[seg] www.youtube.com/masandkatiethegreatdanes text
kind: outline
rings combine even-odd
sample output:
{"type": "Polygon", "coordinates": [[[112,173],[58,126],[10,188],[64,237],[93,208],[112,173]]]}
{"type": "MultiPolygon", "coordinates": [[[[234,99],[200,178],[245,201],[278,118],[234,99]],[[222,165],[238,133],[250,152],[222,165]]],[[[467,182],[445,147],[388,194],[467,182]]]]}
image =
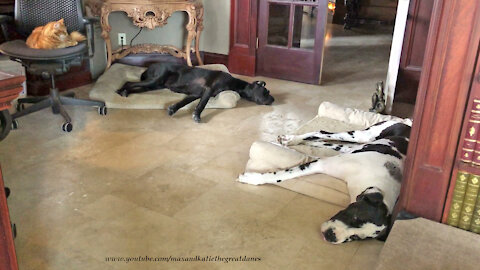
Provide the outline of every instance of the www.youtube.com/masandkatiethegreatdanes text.
{"type": "Polygon", "coordinates": [[[234,263],[255,262],[259,262],[263,259],[259,257],[239,256],[179,256],[181,257],[174,256],[156,257],[146,256],[126,257],[112,256],[110,257],[105,257],[105,261],[108,262],[134,263],[170,263],[193,262],[201,262],[224,263],[234,263]]]}

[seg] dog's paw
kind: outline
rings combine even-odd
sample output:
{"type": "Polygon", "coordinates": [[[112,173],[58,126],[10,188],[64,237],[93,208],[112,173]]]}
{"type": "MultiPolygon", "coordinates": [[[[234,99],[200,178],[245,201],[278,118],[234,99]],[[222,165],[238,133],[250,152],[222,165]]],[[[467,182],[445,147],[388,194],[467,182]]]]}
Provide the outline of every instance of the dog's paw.
{"type": "Polygon", "coordinates": [[[295,145],[299,144],[300,143],[296,140],[295,139],[296,136],[294,135],[280,135],[277,137],[277,141],[282,145],[286,146],[295,145]]]}
{"type": "Polygon", "coordinates": [[[198,115],[194,114],[193,113],[192,118],[196,123],[200,123],[201,121],[201,117],[198,115]]]}
{"type": "Polygon", "coordinates": [[[124,97],[128,97],[129,95],[129,93],[127,89],[122,89],[124,88],[117,90],[116,93],[121,96],[124,97]]]}
{"type": "Polygon", "coordinates": [[[171,116],[175,114],[176,112],[174,108],[174,105],[172,105],[168,107],[167,110],[168,115],[171,116]]]}
{"type": "Polygon", "coordinates": [[[246,173],[239,175],[239,176],[237,180],[242,183],[254,185],[259,185],[264,184],[260,181],[261,175],[262,174],[256,173],[246,173]]]}

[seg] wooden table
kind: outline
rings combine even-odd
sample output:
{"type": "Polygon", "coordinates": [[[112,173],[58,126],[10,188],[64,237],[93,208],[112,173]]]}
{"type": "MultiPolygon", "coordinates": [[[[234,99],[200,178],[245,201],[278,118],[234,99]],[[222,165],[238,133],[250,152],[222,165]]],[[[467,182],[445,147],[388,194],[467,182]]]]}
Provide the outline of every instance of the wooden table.
{"type": "Polygon", "coordinates": [[[168,53],[176,57],[186,59],[188,65],[192,67],[191,54],[192,48],[191,48],[193,40],[195,39],[195,46],[194,50],[199,64],[203,65],[199,50],[199,42],[201,33],[203,29],[203,20],[204,10],[201,0],[105,0],[101,7],[101,18],[102,36],[105,40],[107,49],[107,70],[114,60],[122,58],[132,53],[168,53]],[[138,27],[145,27],[152,29],[166,25],[169,17],[176,11],[183,11],[187,13],[189,18],[186,28],[188,32],[187,41],[184,51],[172,45],[143,44],[132,46],[123,46],[123,49],[118,49],[113,52],[109,33],[111,30],[108,19],[110,12],[123,11],[132,19],[134,25],[138,27]]]}
{"type": "Polygon", "coordinates": [[[11,74],[4,72],[0,71],[0,141],[4,139],[8,134],[11,128],[12,120],[8,110],[11,106],[11,102],[18,97],[20,93],[23,89],[22,83],[25,81],[25,77],[21,75],[11,74]]]}

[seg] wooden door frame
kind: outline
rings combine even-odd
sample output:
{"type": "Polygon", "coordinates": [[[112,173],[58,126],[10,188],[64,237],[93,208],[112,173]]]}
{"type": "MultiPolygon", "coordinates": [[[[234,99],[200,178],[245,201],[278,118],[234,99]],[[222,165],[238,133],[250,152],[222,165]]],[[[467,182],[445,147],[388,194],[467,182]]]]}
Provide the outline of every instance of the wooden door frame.
{"type": "Polygon", "coordinates": [[[436,221],[441,221],[451,177],[468,95],[474,74],[474,69],[480,42],[480,2],[467,0],[436,0],[433,9],[418,92],[408,152],[405,163],[404,179],[397,209],[402,210],[436,221]]]}
{"type": "Polygon", "coordinates": [[[425,53],[427,33],[431,19],[433,7],[435,0],[409,0],[410,2],[408,9],[408,20],[406,17],[406,27],[404,30],[404,38],[400,50],[401,57],[395,71],[396,75],[388,84],[392,86],[387,101],[387,112],[391,112],[393,105],[393,101],[414,104],[418,90],[425,53]]]}
{"type": "Polygon", "coordinates": [[[408,30],[407,26],[408,22],[409,12],[411,5],[412,1],[418,1],[416,0],[399,0],[398,3],[393,35],[391,48],[388,66],[387,75],[385,82],[385,89],[384,89],[386,100],[386,107],[385,112],[389,115],[392,111],[393,107],[394,97],[397,85],[397,80],[401,59],[403,49],[408,30]]]}
{"type": "Polygon", "coordinates": [[[231,0],[230,33],[230,47],[228,65],[229,71],[236,74],[251,76],[255,76],[256,72],[256,51],[257,43],[258,11],[258,4],[259,0],[231,0]]]}

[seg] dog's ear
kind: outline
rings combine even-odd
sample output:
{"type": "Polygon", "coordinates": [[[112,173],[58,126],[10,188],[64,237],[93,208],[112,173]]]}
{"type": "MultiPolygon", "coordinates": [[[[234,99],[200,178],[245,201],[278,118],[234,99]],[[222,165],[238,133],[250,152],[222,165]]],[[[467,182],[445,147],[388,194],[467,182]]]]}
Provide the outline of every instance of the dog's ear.
{"type": "Polygon", "coordinates": [[[380,241],[385,242],[393,226],[392,217],[391,215],[388,215],[387,220],[388,221],[387,228],[384,229],[376,238],[376,239],[380,241]]]}
{"type": "Polygon", "coordinates": [[[256,81],[253,83],[262,86],[260,87],[265,87],[266,86],[266,82],[262,81],[256,81]]]}
{"type": "Polygon", "coordinates": [[[375,205],[383,203],[384,196],[380,190],[373,188],[369,188],[367,189],[359,195],[357,196],[356,201],[364,200],[375,205]]]}

